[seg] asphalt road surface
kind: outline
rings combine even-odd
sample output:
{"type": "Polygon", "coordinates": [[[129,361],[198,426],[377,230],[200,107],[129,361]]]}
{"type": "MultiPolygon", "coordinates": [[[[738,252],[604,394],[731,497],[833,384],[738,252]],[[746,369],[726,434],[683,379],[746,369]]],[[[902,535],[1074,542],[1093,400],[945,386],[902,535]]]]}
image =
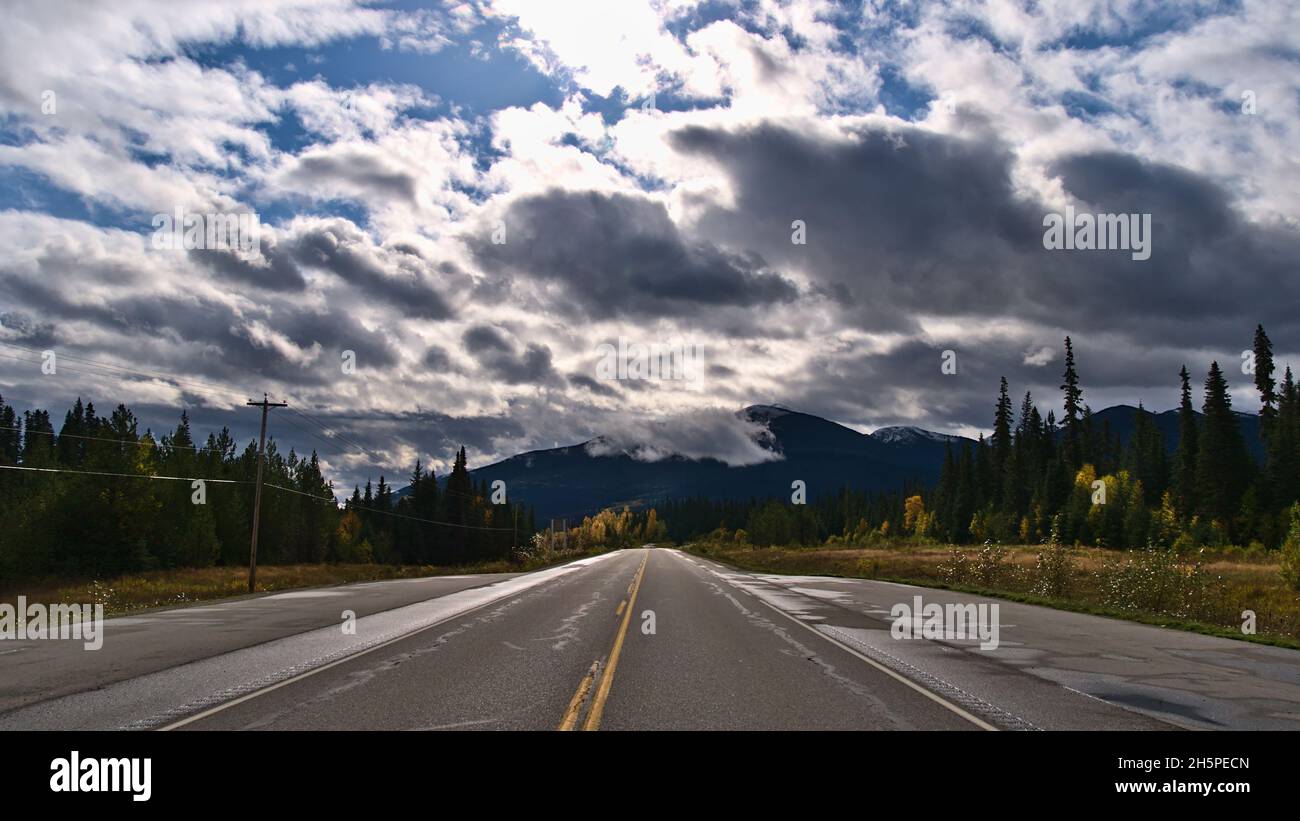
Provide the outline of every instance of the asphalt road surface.
{"type": "Polygon", "coordinates": [[[898,602],[990,604],[996,600],[880,582],[745,573],[667,548],[619,551],[531,574],[382,582],[255,598],[106,623],[104,649],[90,653],[70,642],[42,641],[0,657],[0,728],[281,729],[464,729],[605,730],[669,729],[1016,730],[1057,729],[1300,728],[1300,652],[1001,601],[999,646],[982,648],[979,639],[892,638],[890,610],[898,602]],[[357,611],[354,633],[339,623],[343,608],[357,611]]]}

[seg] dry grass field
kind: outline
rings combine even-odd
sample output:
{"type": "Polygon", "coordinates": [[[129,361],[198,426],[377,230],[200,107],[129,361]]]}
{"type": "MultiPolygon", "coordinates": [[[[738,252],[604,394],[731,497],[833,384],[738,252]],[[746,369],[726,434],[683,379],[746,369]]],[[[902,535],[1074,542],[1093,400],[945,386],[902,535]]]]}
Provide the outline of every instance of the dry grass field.
{"type": "Polygon", "coordinates": [[[828,547],[758,548],[728,543],[699,542],[686,549],[747,570],[796,575],[821,575],[885,580],[954,589],[1191,630],[1300,648],[1300,593],[1281,582],[1277,552],[1238,549],[1203,550],[1189,556],[1154,550],[1122,551],[1082,547],[1052,549],[1041,545],[990,546],[904,545],[885,547],[828,547]],[[1244,611],[1255,613],[1255,635],[1243,634],[1244,611]]]}

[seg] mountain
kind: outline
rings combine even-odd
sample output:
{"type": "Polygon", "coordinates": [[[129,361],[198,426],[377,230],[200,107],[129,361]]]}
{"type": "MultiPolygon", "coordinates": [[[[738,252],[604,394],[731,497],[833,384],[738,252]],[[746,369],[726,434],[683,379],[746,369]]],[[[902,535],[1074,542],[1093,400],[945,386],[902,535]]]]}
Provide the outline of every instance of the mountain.
{"type": "MultiPolygon", "coordinates": [[[[1118,433],[1123,444],[1127,444],[1133,432],[1138,408],[1121,404],[1093,413],[1093,422],[1099,432],[1108,424],[1111,437],[1118,433]]],[[[1259,416],[1254,414],[1235,412],[1239,427],[1247,446],[1257,463],[1263,464],[1265,458],[1265,449],[1259,433],[1259,416]]],[[[1179,425],[1177,409],[1152,414],[1153,420],[1162,437],[1167,452],[1173,454],[1177,449],[1179,425]]],[[[1199,424],[1203,416],[1198,412],[1196,416],[1199,424]]]]}
{"type": "Polygon", "coordinates": [[[869,492],[899,490],[909,482],[937,483],[947,444],[972,441],[910,427],[884,428],[874,434],[863,434],[823,418],[772,405],[754,405],[740,412],[743,418],[766,425],[769,434],[758,444],[781,458],[735,468],[712,458],[693,460],[675,455],[655,461],[640,460],[624,452],[607,455],[592,455],[607,450],[608,440],[598,437],[578,445],[528,452],[470,471],[475,482],[505,480],[509,499],[534,505],[539,526],[552,518],[579,519],[604,507],[644,507],[666,499],[704,495],[715,498],[790,497],[794,480],[804,480],[809,501],[847,486],[869,492]]]}
{"type": "MultiPolygon", "coordinates": [[[[738,499],[771,497],[790,498],[792,481],[804,480],[809,501],[847,486],[867,492],[900,490],[907,483],[936,484],[948,444],[957,449],[972,439],[906,426],[883,427],[867,435],[825,419],[775,405],[752,405],[739,413],[746,419],[765,425],[769,433],[758,444],[781,458],[735,468],[715,459],[689,459],[676,455],[650,462],[622,452],[609,454],[611,440],[601,436],[573,446],[527,452],[470,472],[475,482],[505,480],[509,499],[534,505],[539,526],[553,518],[577,519],[606,507],[644,507],[667,499],[697,496],[738,499]]],[[[1105,424],[1126,443],[1132,434],[1138,408],[1121,404],[1092,414],[1099,432],[1105,424]]],[[[1171,410],[1152,415],[1170,454],[1177,448],[1179,412],[1171,410]]],[[[1237,413],[1243,436],[1258,461],[1264,459],[1256,415],[1237,413]]]]}
{"type": "Polygon", "coordinates": [[[891,443],[913,443],[930,441],[939,442],[961,442],[964,437],[938,433],[911,426],[894,426],[879,428],[871,434],[872,438],[880,442],[891,443]]]}

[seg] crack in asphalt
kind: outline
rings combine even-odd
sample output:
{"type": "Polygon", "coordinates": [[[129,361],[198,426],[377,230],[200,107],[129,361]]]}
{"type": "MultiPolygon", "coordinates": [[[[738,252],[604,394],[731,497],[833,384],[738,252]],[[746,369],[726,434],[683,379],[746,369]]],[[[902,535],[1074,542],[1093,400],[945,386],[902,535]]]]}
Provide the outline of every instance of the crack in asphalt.
{"type": "Polygon", "coordinates": [[[876,717],[899,729],[914,729],[912,724],[897,716],[877,697],[867,689],[843,674],[832,664],[824,659],[813,650],[796,639],[784,628],[745,606],[734,596],[725,590],[717,583],[706,578],[702,580],[715,594],[723,597],[739,610],[749,623],[774,634],[789,645],[781,652],[810,661],[819,667],[821,673],[849,692],[866,702],[870,712],[876,717]]]}

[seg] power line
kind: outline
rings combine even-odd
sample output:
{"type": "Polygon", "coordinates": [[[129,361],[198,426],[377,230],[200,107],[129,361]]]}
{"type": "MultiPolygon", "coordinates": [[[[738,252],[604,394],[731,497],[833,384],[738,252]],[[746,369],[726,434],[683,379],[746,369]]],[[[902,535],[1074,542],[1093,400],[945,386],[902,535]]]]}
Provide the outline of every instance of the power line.
{"type": "MultiPolygon", "coordinates": [[[[70,359],[90,366],[120,372],[115,375],[126,374],[172,382],[179,386],[190,386],[202,391],[214,392],[229,396],[243,396],[227,388],[187,377],[183,378],[159,372],[144,371],[67,353],[54,352],[57,358],[70,359]]],[[[10,342],[0,341],[0,345],[14,348],[43,357],[45,352],[10,342]]],[[[19,360],[30,362],[32,360],[19,360]]]]}
{"type": "MultiPolygon", "coordinates": [[[[244,395],[209,383],[179,377],[165,373],[138,370],[60,352],[58,357],[86,363],[91,366],[111,371],[107,373],[99,373],[92,371],[84,371],[74,367],[62,366],[66,370],[93,376],[117,376],[130,375],[161,380],[173,383],[177,386],[192,386],[203,392],[211,392],[226,396],[242,396],[244,395]]],[[[293,408],[288,409],[317,425],[328,434],[338,440],[355,448],[370,459],[378,455],[369,451],[357,443],[334,431],[316,419],[293,408]]],[[[0,341],[0,345],[4,345],[24,351],[30,354],[43,355],[42,351],[8,342],[0,341]]],[[[0,356],[29,364],[40,364],[38,361],[1,353],[0,356]]],[[[295,425],[321,441],[334,447],[337,443],[320,437],[305,428],[295,425]]]]}
{"type": "Polygon", "coordinates": [[[513,528],[506,528],[479,526],[439,521],[410,516],[405,514],[400,514],[395,512],[372,508],[359,508],[363,511],[385,515],[443,526],[464,528],[465,529],[492,531],[511,531],[513,528]]]}
{"type": "Polygon", "coordinates": [[[363,455],[373,458],[376,454],[369,451],[361,445],[339,433],[315,418],[295,408],[289,408],[290,412],[295,414],[315,424],[323,430],[327,435],[331,436],[340,441],[351,446],[357,450],[363,455]]]}
{"type": "MultiPolygon", "coordinates": [[[[217,393],[223,396],[240,396],[244,395],[213,384],[163,373],[140,370],[56,351],[57,357],[85,363],[89,366],[117,372],[103,373],[88,372],[66,366],[60,366],[69,371],[95,376],[115,376],[130,375],[169,382],[177,386],[192,386],[201,392],[217,393]]],[[[290,412],[314,424],[335,440],[324,438],[284,417],[290,424],[326,444],[333,446],[341,442],[377,464],[381,464],[387,460],[384,456],[363,446],[350,438],[345,436],[309,414],[292,407],[287,407],[290,412]]],[[[44,351],[0,340],[0,344],[39,356],[43,355],[44,351]]],[[[473,500],[482,498],[475,494],[465,494],[447,489],[442,493],[473,500]]],[[[37,361],[0,353],[1,356],[30,364],[41,364],[37,361]]],[[[196,453],[209,448],[195,448],[196,453]]]]}
{"type": "Polygon", "coordinates": [[[85,475],[126,478],[189,481],[200,481],[223,484],[251,484],[247,480],[215,479],[200,477],[182,477],[146,474],[130,474],[100,471],[91,471],[32,467],[28,466],[0,465],[0,469],[52,473],[63,473],[85,475]]]}
{"type": "MultiPolygon", "coordinates": [[[[290,406],[289,411],[315,424],[328,434],[345,443],[350,445],[363,455],[377,463],[382,463],[384,460],[379,453],[370,450],[350,439],[336,432],[320,421],[309,415],[290,406]]],[[[444,488],[441,493],[471,500],[476,500],[482,498],[476,494],[466,494],[444,488]]]]}
{"type": "MultiPolygon", "coordinates": [[[[67,469],[43,468],[23,466],[0,465],[0,469],[62,474],[85,475],[106,477],[185,481],[201,481],[222,484],[235,484],[250,485],[255,483],[249,480],[227,479],[215,479],[200,477],[183,477],[145,474],[131,474],[101,471],[90,471],[67,469]]],[[[428,519],[375,508],[360,508],[353,512],[372,513],[442,526],[485,531],[511,531],[513,528],[479,526],[428,519]]],[[[338,500],[332,497],[322,497],[292,488],[264,482],[264,487],[288,492],[316,500],[332,502],[337,508],[338,500]]]]}
{"type": "Polygon", "coordinates": [[[335,443],[331,442],[312,431],[294,422],[288,417],[281,416],[281,418],[290,423],[291,425],[327,445],[334,446],[335,443]]]}
{"type": "MultiPolygon", "coordinates": [[[[9,430],[30,435],[45,435],[55,439],[70,438],[92,441],[106,442],[122,445],[132,445],[147,446],[157,448],[162,446],[160,442],[156,440],[140,439],[135,441],[103,437],[98,437],[67,433],[56,433],[52,431],[26,429],[16,426],[8,426],[0,425],[0,430],[9,430]]],[[[203,447],[178,445],[174,443],[169,443],[168,447],[193,451],[197,453],[205,451],[216,451],[224,449],[215,447],[203,447]]],[[[145,435],[152,435],[148,430],[145,435]]]]}
{"type": "MultiPolygon", "coordinates": [[[[123,378],[123,373],[112,372],[105,373],[62,364],[58,366],[60,371],[75,373],[93,377],[123,378]]],[[[28,364],[36,365],[41,363],[17,355],[0,352],[1,357],[28,364]]],[[[153,381],[159,381],[159,377],[148,376],[144,377],[153,381]]],[[[220,392],[224,396],[234,396],[239,394],[220,392]]],[[[217,393],[206,389],[201,389],[200,392],[217,393]]],[[[169,379],[164,379],[160,381],[174,381],[169,379]]],[[[183,387],[178,384],[171,387],[183,387]]]]}
{"type": "MultiPolygon", "coordinates": [[[[186,481],[202,481],[206,483],[251,485],[253,481],[236,479],[220,479],[201,477],[183,477],[148,474],[132,474],[102,471],[91,471],[67,469],[43,468],[24,466],[0,465],[0,469],[65,474],[84,475],[106,477],[186,481]]],[[[327,501],[338,505],[338,500],[333,497],[324,497],[287,487],[265,482],[263,486],[296,494],[320,501],[327,501]]]]}
{"type": "Polygon", "coordinates": [[[338,500],[334,497],[322,497],[299,490],[270,483],[264,483],[265,487],[277,489],[320,501],[327,501],[333,503],[337,508],[338,500]]]}
{"type": "MultiPolygon", "coordinates": [[[[8,430],[33,435],[49,436],[53,439],[72,438],[82,440],[103,442],[121,445],[129,445],[148,446],[156,448],[162,447],[162,442],[143,439],[134,441],[104,437],[97,437],[67,433],[56,433],[52,431],[27,429],[17,426],[8,426],[0,425],[0,430],[8,430]]],[[[225,448],[209,447],[185,446],[170,444],[169,447],[191,450],[197,453],[210,451],[215,452],[225,452],[225,448]]],[[[294,427],[328,445],[332,443],[308,429],[286,418],[294,427]]],[[[289,488],[268,484],[267,486],[319,499],[326,499],[337,502],[334,497],[319,497],[289,488]]],[[[479,497],[444,490],[443,493],[475,499],[479,497]]],[[[65,470],[52,472],[73,472],[65,470]]]]}

